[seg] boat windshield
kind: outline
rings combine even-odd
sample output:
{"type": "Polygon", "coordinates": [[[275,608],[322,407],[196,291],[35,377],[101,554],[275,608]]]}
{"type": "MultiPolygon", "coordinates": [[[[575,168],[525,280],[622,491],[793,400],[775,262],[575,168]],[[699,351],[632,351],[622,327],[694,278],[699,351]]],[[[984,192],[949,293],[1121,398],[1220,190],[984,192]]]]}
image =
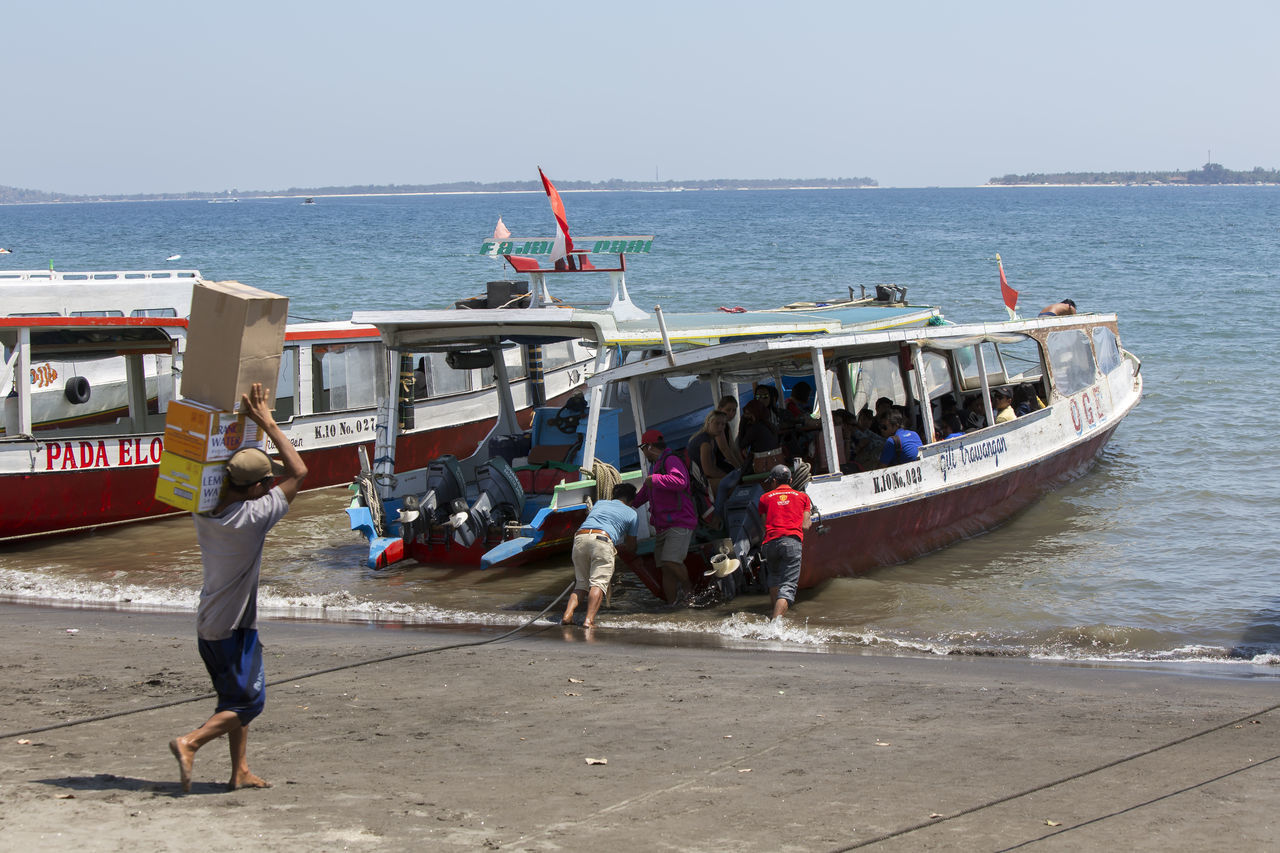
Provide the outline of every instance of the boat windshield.
{"type": "Polygon", "coordinates": [[[1050,332],[1047,337],[1046,345],[1055,388],[1058,392],[1068,396],[1084,389],[1095,381],[1096,367],[1089,337],[1083,329],[1066,329],[1050,332]]]}

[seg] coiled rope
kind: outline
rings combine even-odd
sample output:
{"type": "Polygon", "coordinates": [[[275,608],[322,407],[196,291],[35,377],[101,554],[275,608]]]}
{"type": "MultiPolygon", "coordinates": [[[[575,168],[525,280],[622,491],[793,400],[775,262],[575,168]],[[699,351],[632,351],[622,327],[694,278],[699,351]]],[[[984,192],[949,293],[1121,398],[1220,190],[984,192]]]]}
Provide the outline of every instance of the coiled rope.
{"type": "Polygon", "coordinates": [[[597,500],[610,500],[614,489],[621,481],[620,472],[613,466],[596,458],[592,464],[592,477],[596,482],[597,500]]]}

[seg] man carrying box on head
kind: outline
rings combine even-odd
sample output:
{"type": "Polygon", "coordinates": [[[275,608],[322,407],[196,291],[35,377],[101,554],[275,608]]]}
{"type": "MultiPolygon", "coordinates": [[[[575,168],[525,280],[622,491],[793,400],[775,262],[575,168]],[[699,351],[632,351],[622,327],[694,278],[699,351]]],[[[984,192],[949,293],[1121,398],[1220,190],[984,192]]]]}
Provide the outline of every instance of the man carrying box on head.
{"type": "Polygon", "coordinates": [[[265,681],[256,626],[256,601],[263,548],[267,532],[285,515],[308,471],[303,460],[274,420],[262,384],[254,383],[249,394],[242,395],[241,409],[278,448],[284,464],[281,472],[262,450],[246,447],[232,456],[226,465],[225,492],[212,512],[193,515],[202,558],[204,582],[197,612],[198,647],[219,698],[215,713],[202,727],[170,741],[170,750],[178,761],[183,792],[189,791],[195,752],[206,743],[228,734],[232,768],[229,788],[270,786],[250,771],[247,762],[247,727],[265,707],[265,681]]]}

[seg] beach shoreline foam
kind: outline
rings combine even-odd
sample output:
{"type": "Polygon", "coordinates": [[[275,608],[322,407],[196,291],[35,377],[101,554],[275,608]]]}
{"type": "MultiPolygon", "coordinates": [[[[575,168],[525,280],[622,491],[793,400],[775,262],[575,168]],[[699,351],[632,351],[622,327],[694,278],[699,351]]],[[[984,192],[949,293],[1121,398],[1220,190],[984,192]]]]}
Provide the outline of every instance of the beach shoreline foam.
{"type": "Polygon", "coordinates": [[[552,626],[545,620],[495,643],[503,629],[369,627],[289,621],[261,622],[269,687],[266,713],[252,725],[250,756],[253,769],[276,785],[271,790],[224,793],[228,754],[214,743],[197,756],[192,795],[181,795],[167,740],[204,720],[213,710],[190,615],[59,609],[0,604],[6,678],[0,758],[0,835],[13,847],[49,850],[154,849],[589,849],[842,849],[878,839],[877,849],[998,849],[1054,835],[1075,849],[1117,844],[1134,849],[1263,848],[1271,843],[1280,760],[1275,682],[1270,678],[1194,678],[1181,670],[1052,663],[1002,658],[804,654],[638,641],[630,633],[552,626]],[[132,709],[128,716],[37,731],[46,727],[132,709]]]}

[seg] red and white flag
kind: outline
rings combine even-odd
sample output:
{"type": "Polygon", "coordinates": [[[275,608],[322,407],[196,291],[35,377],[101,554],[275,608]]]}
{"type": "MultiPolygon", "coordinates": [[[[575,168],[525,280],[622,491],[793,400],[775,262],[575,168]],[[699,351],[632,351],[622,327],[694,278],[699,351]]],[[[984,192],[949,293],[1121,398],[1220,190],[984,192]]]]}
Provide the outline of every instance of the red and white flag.
{"type": "Polygon", "coordinates": [[[569,232],[564,205],[558,192],[539,166],[539,173],[550,202],[553,214],[557,224],[557,232],[551,254],[550,260],[557,263],[569,256],[573,251],[573,244],[569,232]]]}
{"type": "Polygon", "coordinates": [[[997,252],[996,257],[999,269],[1001,291],[1004,303],[1008,311],[1010,319],[1017,319],[1016,308],[1019,292],[1012,288],[1008,283],[1000,256],[997,252]]]}

